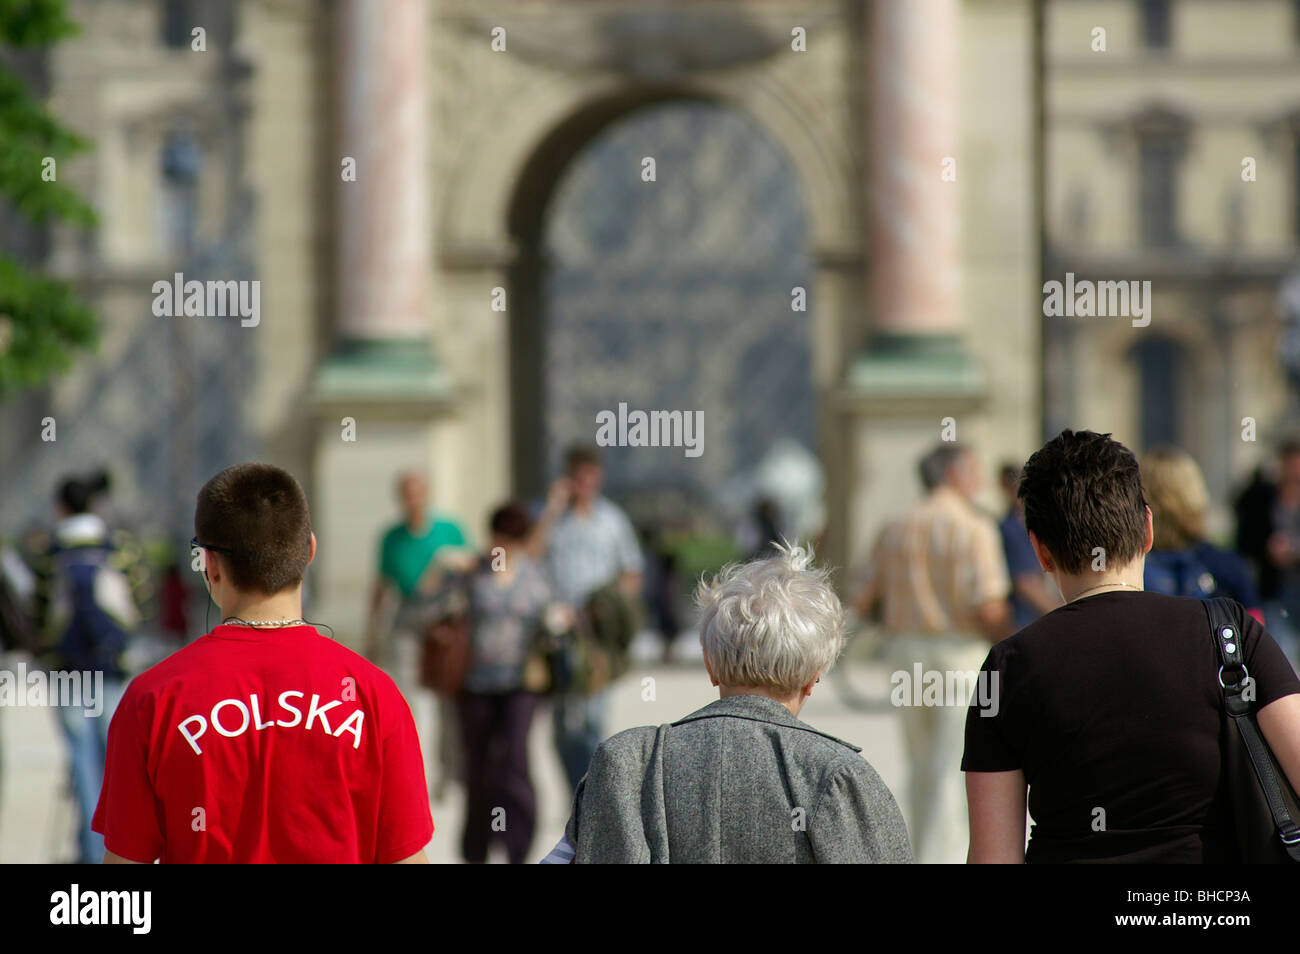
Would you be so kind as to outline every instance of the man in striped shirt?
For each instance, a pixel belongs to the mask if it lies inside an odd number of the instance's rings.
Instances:
[[[969,448],[950,442],[941,444],[921,461],[921,476],[928,496],[884,528],[875,542],[864,586],[853,605],[861,617],[878,619],[890,642],[891,683],[896,689],[917,677],[917,666],[924,680],[942,678],[944,686],[953,682],[948,673],[978,674],[990,645],[1009,635],[1008,595],[1012,589],[996,524],[973,503],[981,485],[977,459]],[[963,863],[968,842],[968,817],[960,765],[968,700],[939,699],[937,705],[915,705],[919,692],[896,693],[902,701],[902,724],[911,759],[910,824],[917,860],[923,863]]]

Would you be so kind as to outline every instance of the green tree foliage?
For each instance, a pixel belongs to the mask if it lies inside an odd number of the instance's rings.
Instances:
[[[33,96],[9,64],[13,50],[44,48],[78,31],[76,25],[68,18],[63,0],[0,0],[0,197],[18,216],[38,225],[59,222],[86,227],[95,223],[94,211],[71,189],[44,175],[47,156],[54,159],[59,169],[67,157],[89,148],[89,143],[59,124]],[[40,384],[52,374],[70,367],[72,352],[93,347],[97,339],[97,320],[89,307],[80,301],[67,283],[43,276],[0,252],[0,397],[18,388]]]

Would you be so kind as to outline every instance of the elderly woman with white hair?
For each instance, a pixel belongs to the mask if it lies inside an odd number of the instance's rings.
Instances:
[[[728,567],[697,591],[706,669],[721,698],[672,724],[629,729],[601,744],[577,792],[564,837],[546,863],[908,863],[913,860],[906,827],[894,797],[856,747],[817,730],[796,718],[822,675],[829,671],[844,645],[844,611],[823,570],[813,569],[810,551],[782,547],[774,557]]]

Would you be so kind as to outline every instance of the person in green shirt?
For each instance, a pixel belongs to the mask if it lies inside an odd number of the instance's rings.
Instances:
[[[399,606],[393,628],[399,631],[405,627],[402,611],[432,580],[431,570],[437,565],[448,563],[457,564],[465,560],[469,551],[468,541],[460,525],[450,518],[429,513],[429,487],[421,474],[409,470],[399,476],[396,488],[403,518],[385,531],[380,544],[378,574],[372,589],[366,640],[366,655],[378,662],[393,664],[392,633],[387,640],[383,623],[386,607],[395,593]]]
[[[456,522],[440,517],[423,519],[414,531],[409,519],[390,528],[382,539],[380,557],[380,582],[394,587],[404,600],[416,593],[427,570],[434,563],[434,558],[443,547],[464,547],[466,542],[463,532]]]
[[[429,488],[422,474],[409,470],[398,477],[396,488],[403,519],[388,529],[382,536],[378,557],[378,572],[371,594],[365,642],[365,655],[390,673],[409,702],[414,701],[419,652],[419,635],[408,620],[420,594],[436,586],[438,568],[464,569],[474,558],[464,531],[455,520],[429,512]],[[446,780],[461,778],[462,772],[454,705],[438,697],[439,772],[436,792],[439,800]],[[395,613],[389,609],[395,595],[397,606]]]

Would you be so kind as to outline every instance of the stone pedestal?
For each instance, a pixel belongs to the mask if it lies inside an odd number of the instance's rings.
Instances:
[[[859,357],[848,372],[844,386],[831,397],[830,408],[846,452],[831,471],[846,519],[838,524],[852,529],[852,539],[835,539],[833,545],[845,565],[856,568],[864,565],[875,537],[886,521],[923,496],[917,466],[920,458],[940,441],[945,417],[955,419],[957,440],[971,440],[967,430],[971,417],[984,407],[988,384],[958,338],[947,336],[880,336],[871,351]]]
[[[451,382],[430,356],[428,349],[406,341],[347,344],[321,366],[312,395],[316,415],[313,520],[318,542],[317,561],[309,572],[310,619],[330,624],[339,639],[357,649],[364,630],[370,587],[376,575],[379,538],[384,529],[398,518],[394,479],[411,468],[429,476],[435,510],[451,489],[441,478],[439,463],[447,464],[456,441],[452,413],[456,403]]]

